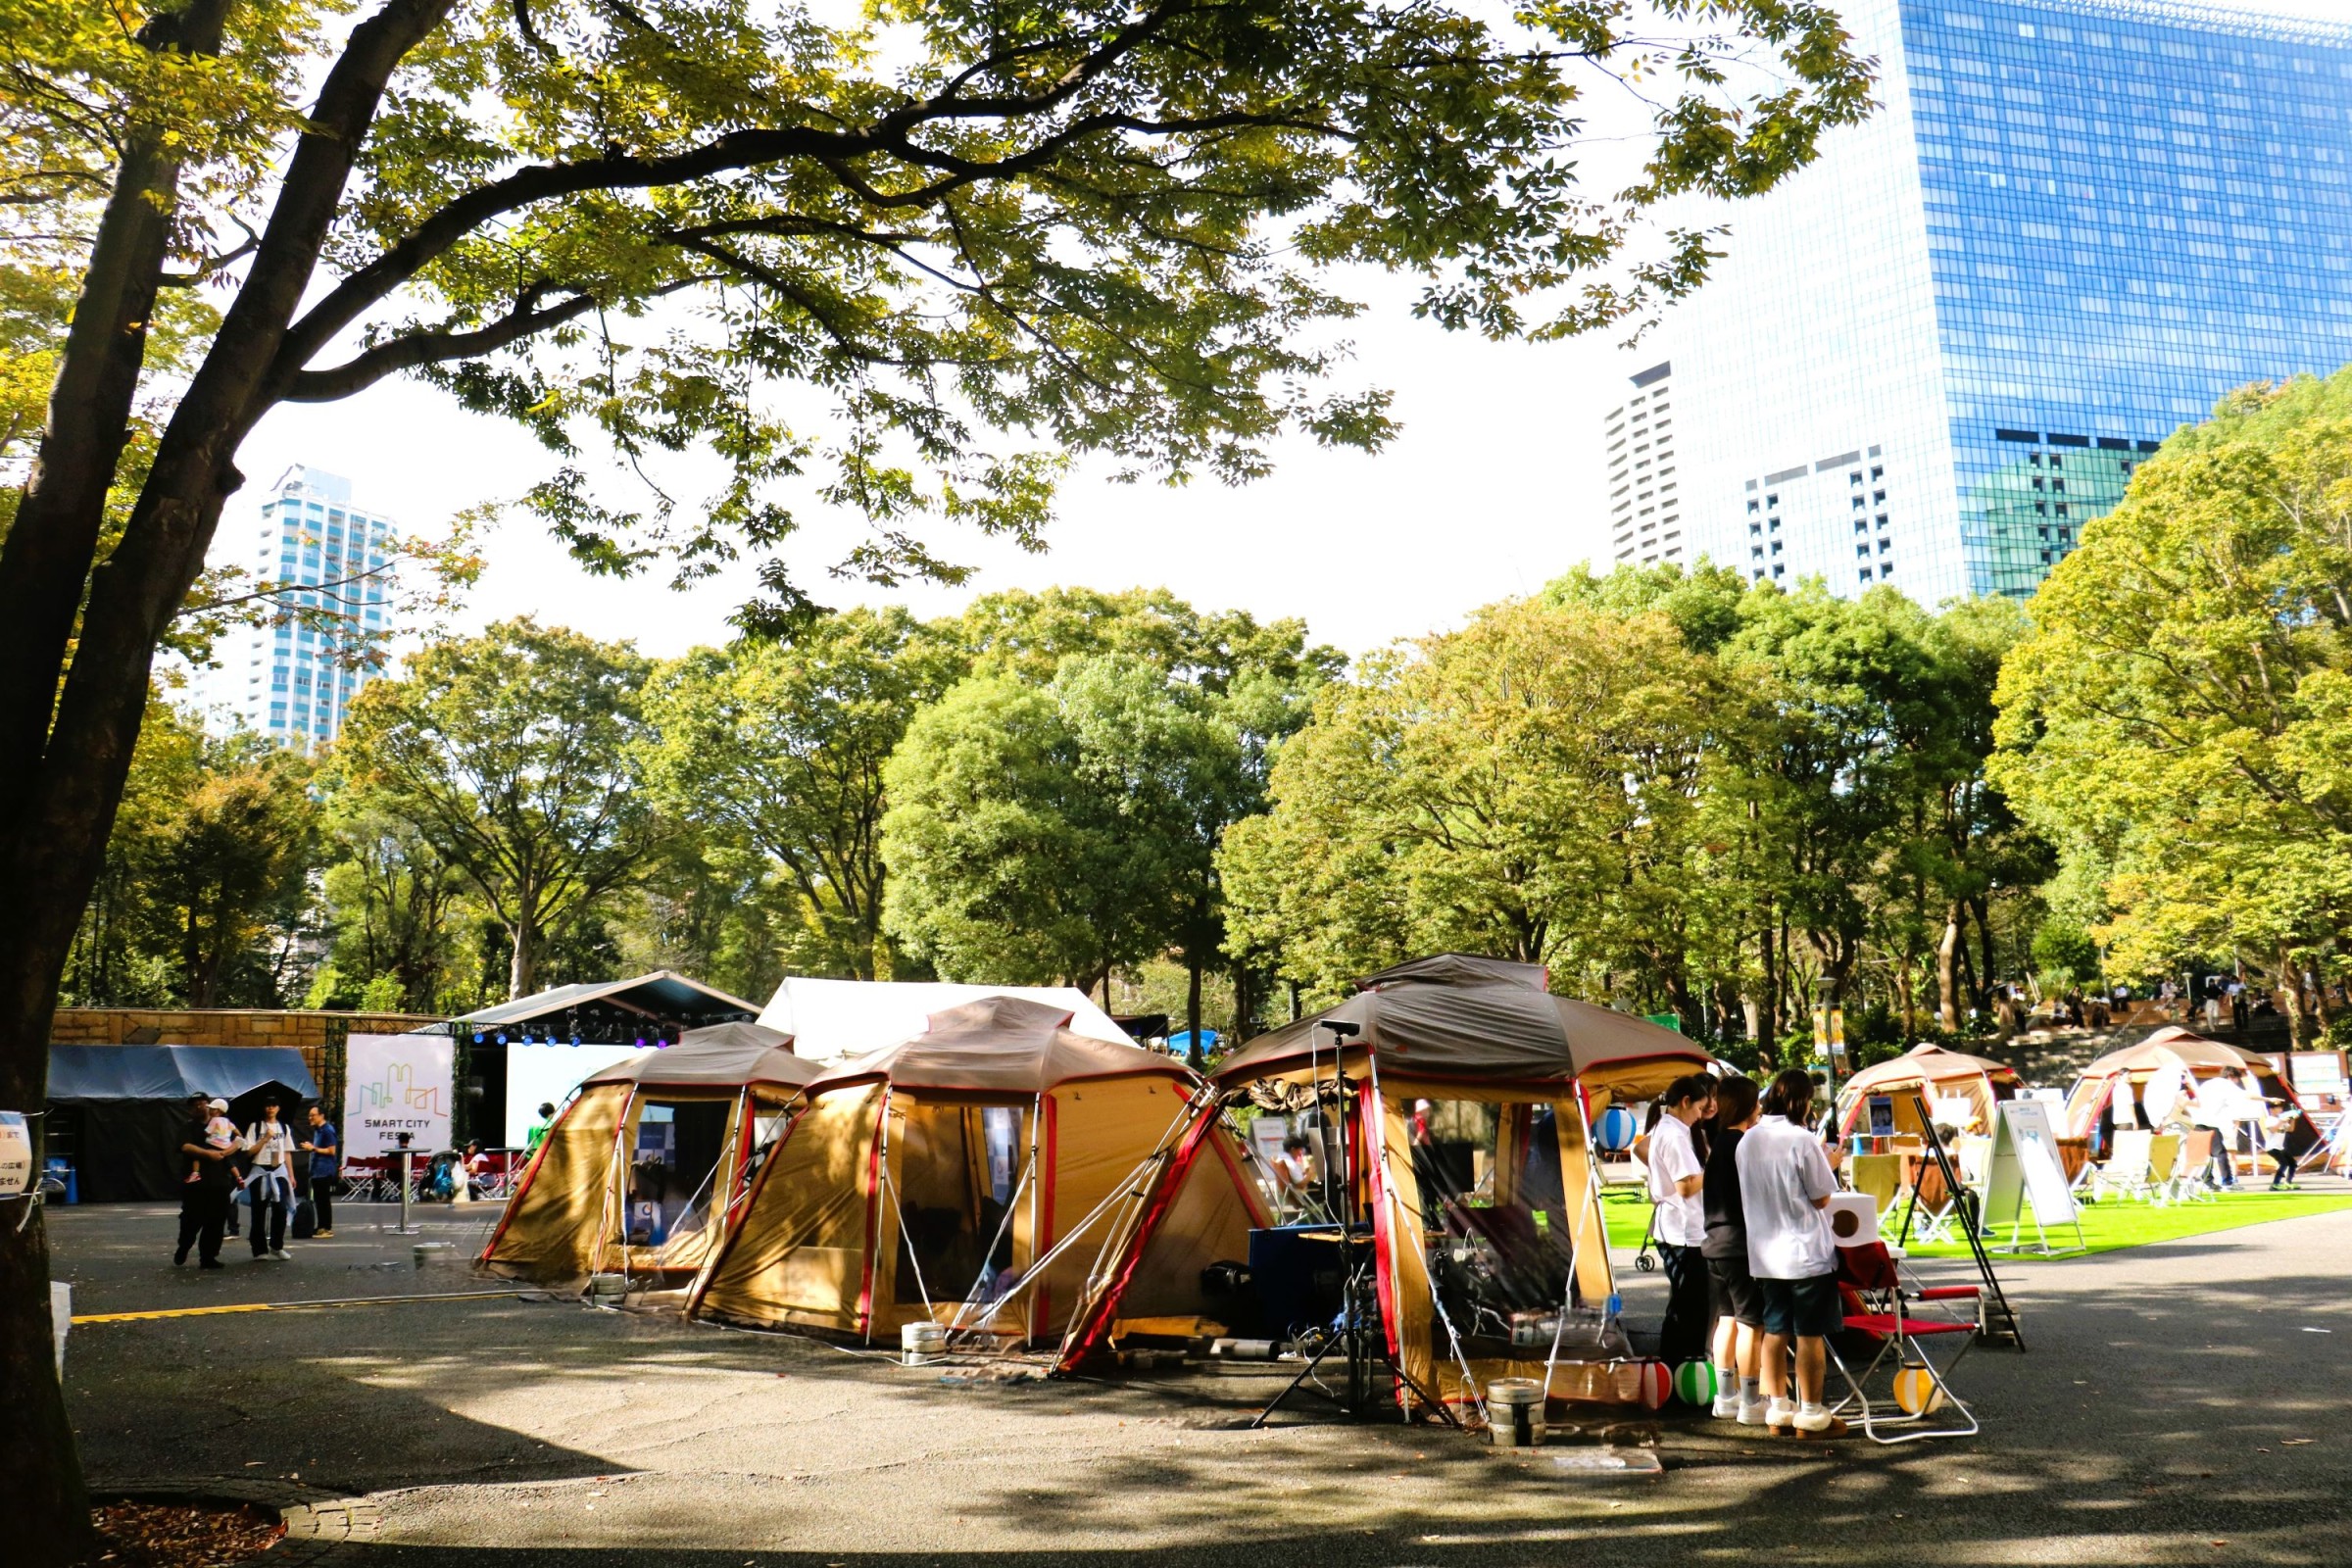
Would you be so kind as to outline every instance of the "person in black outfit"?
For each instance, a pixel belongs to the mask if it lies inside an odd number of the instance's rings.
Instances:
[[[1719,1081],[1701,1189],[1706,1231],[1700,1250],[1706,1263],[1713,1313],[1712,1352],[1718,1390],[1712,1414],[1747,1425],[1763,1425],[1768,1404],[1760,1393],[1758,1362],[1763,1316],[1763,1296],[1749,1269],[1746,1234],[1737,1157],[1740,1141],[1759,1116],[1759,1086],[1743,1075]]]
[[[198,1250],[200,1269],[219,1269],[223,1233],[236,1183],[230,1149],[219,1148],[208,1142],[206,1127],[212,1113],[209,1102],[201,1095],[192,1101],[191,1118],[183,1130],[181,1152],[188,1167],[183,1185],[177,1244],[173,1257],[174,1266],[184,1265],[192,1245]]]
[[[1707,1354],[1708,1284],[1700,1247],[1704,1237],[1701,1199],[1704,1161],[1692,1130],[1710,1111],[1715,1080],[1704,1073],[1676,1080],[1659,1098],[1664,1109],[1647,1146],[1648,1189],[1655,1207],[1657,1249],[1669,1287],[1669,1301],[1659,1332],[1657,1355],[1671,1366],[1694,1361]]]

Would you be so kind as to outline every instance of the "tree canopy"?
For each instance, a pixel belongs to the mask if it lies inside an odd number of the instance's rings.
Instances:
[[[1915,976],[1935,952],[1941,1013],[1952,1028],[1992,983],[1998,897],[2029,897],[2037,875],[2005,879],[2033,847],[1984,781],[1993,671],[2022,623],[2014,606],[1964,605],[1933,616],[1890,590],[1842,601],[1810,583],[1791,595],[1705,564],[1564,576],[1537,600],[1491,606],[1461,630],[1384,654],[1321,695],[1312,722],[1278,754],[1267,813],[1232,827],[1221,852],[1237,942],[1319,995],[1399,957],[1448,947],[1549,964],[1556,988],[1678,1016],[1692,1033],[1737,1034],[1772,1050],[1811,1004],[1843,1004],[1864,985],[1900,1003],[1905,1034],[1916,1034]],[[1983,939],[1974,960],[1959,945],[1972,929]]]
[[[860,978],[889,977],[893,966],[882,945],[884,768],[915,710],[938,698],[963,671],[963,650],[902,611],[826,616],[791,642],[760,641],[693,653],[657,672],[648,695],[650,741],[644,753],[649,786],[665,812],[716,841],[732,841],[773,860],[791,878],[822,950],[817,962]]]
[[[509,996],[517,998],[538,989],[538,947],[555,921],[608,894],[638,867],[654,849],[653,819],[639,789],[640,691],[651,665],[631,650],[522,619],[496,624],[478,637],[441,641],[411,657],[400,675],[368,685],[354,702],[338,755],[345,777],[376,808],[409,824],[466,878],[510,936]]]
[[[2122,507],[2085,526],[2082,546],[2055,568],[2033,602],[2034,630],[2002,669],[1995,780],[2064,854],[2092,924],[2120,967],[2145,972],[2193,956],[2229,956],[2278,982],[2300,1031],[2301,973],[2339,978],[2352,970],[2342,936],[2352,918],[2352,371],[2250,388],[2224,401],[2212,421],[2180,431],[2136,472]]]

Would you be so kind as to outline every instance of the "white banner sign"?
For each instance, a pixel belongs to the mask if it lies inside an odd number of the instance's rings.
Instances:
[[[347,1041],[345,1116],[341,1130],[345,1156],[362,1158],[399,1152],[398,1133],[412,1133],[411,1150],[424,1154],[449,1147],[454,1097],[454,1040],[446,1036],[352,1034]]]

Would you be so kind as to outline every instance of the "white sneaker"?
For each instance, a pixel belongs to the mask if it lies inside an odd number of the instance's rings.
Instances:
[[[292,1261],[291,1254],[281,1249],[270,1251],[267,1254],[271,1260],[282,1261]]]
[[[1735,1387],[1727,1391],[1718,1393],[1713,1401],[1711,1414],[1715,1419],[1732,1420],[1738,1417],[1740,1406],[1739,1392]]]
[[[1784,1396],[1774,1396],[1769,1399],[1764,1424],[1769,1428],[1776,1431],[1792,1430],[1797,1411],[1794,1403]]]
[[[1737,1422],[1743,1427],[1761,1427],[1767,1425],[1770,1406],[1767,1400],[1760,1396],[1751,1400],[1743,1398],[1738,1403]]]

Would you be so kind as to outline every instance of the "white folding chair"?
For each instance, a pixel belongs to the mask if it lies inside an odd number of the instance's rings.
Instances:
[[[2197,1129],[2185,1134],[2173,1175],[2171,1198],[2176,1202],[2214,1200],[2219,1196],[2210,1172],[2220,1135],[2211,1129]]]
[[[2119,1129],[2114,1135],[2108,1159],[2099,1166],[2091,1195],[2095,1201],[2112,1195],[2119,1197],[2145,1197],[2148,1185],[2153,1135],[2145,1129]]]

